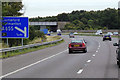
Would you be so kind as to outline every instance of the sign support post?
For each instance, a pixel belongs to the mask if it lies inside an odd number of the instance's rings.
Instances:
[[[23,37],[22,39],[22,47],[23,45]]]
[[[8,37],[7,40],[7,47],[9,45],[8,42]]]

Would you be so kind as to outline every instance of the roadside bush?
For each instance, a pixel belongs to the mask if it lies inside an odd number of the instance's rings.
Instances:
[[[35,31],[34,26],[30,26],[29,33],[29,39],[32,40],[35,38],[39,38],[46,39],[45,34],[42,32],[38,30],[36,30]]]

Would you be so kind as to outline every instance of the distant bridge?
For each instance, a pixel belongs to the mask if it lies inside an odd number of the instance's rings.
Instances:
[[[55,26],[59,24],[56,22],[29,22],[29,25],[34,25],[47,26],[51,26],[55,25]]]
[[[40,26],[40,29],[44,29],[48,26],[50,26],[50,30],[55,32],[57,29],[63,29],[66,24],[71,22],[29,22],[29,25],[34,26]]]

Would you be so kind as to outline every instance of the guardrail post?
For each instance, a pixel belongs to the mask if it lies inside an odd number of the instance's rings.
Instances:
[[[43,44],[43,39],[41,40],[42,42]]]
[[[5,52],[5,55],[7,55],[7,52]]]

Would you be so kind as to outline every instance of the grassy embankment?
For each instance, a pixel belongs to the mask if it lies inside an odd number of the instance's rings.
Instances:
[[[22,54],[23,54],[35,51],[49,47],[55,46],[65,41],[63,40],[52,44],[44,45],[37,47],[30,48],[21,50],[18,50],[10,52],[0,54],[0,58],[6,58],[19,55]],[[62,37],[58,36],[46,36],[47,38],[47,42],[48,42],[60,39]],[[32,41],[28,43],[30,44],[34,44],[39,42],[40,43],[41,43],[41,39],[37,38],[39,39],[35,39]]]

